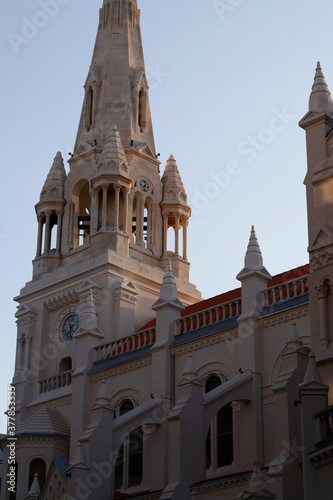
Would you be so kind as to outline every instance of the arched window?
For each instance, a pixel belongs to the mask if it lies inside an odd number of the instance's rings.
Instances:
[[[216,469],[222,467],[232,464],[233,458],[233,412],[231,402],[219,410],[208,431],[206,441],[206,469],[212,472]],[[212,375],[205,381],[205,392],[207,393],[219,387],[222,383],[222,378],[218,375]]]
[[[92,88],[90,86],[88,93],[87,112],[87,129],[89,130],[93,122],[93,117],[94,97],[94,92]]]
[[[73,219],[73,227],[74,231],[73,238],[73,244],[74,248],[88,243],[88,238],[90,234],[91,214],[91,199],[89,189],[89,183],[85,180],[81,180],[78,184],[74,189],[72,199],[74,208]]]
[[[29,472],[29,482],[28,489],[29,491],[31,487],[35,476],[35,474],[37,474],[39,483],[40,490],[42,490],[45,481],[46,475],[46,466],[45,462],[41,459],[36,459],[31,462]]]
[[[138,427],[126,438],[119,451],[115,467],[115,490],[125,491],[129,488],[140,485],[142,481],[143,473],[143,435],[141,427]],[[132,410],[136,406],[132,400],[126,399],[117,407],[116,414],[120,417]]]
[[[145,118],[146,112],[146,93],[144,88],[142,88],[139,93],[139,105],[138,120],[138,124],[140,128],[140,130],[142,133],[146,125],[145,122],[146,116]]]

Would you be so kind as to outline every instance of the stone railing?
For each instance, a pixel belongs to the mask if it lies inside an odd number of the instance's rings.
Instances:
[[[72,376],[73,370],[69,370],[71,371],[64,372],[47,379],[45,379],[39,382],[39,393],[42,394],[65,387],[71,385],[72,381]]]
[[[329,439],[333,439],[333,404],[331,406],[315,414],[315,418],[317,422],[319,442],[323,442]]]
[[[94,354],[93,361],[94,363],[100,361],[128,352],[130,352],[155,343],[156,339],[156,327],[155,327],[138,332],[133,335],[120,340],[116,341],[100,346],[94,348]]]
[[[175,335],[177,336],[200,328],[212,324],[231,318],[238,316],[241,312],[241,299],[226,302],[216,306],[202,310],[202,311],[184,316],[175,321]]]
[[[263,305],[266,306],[278,303],[304,294],[308,292],[307,282],[308,280],[308,276],[303,276],[303,277],[284,283],[274,286],[270,287],[263,291]]]

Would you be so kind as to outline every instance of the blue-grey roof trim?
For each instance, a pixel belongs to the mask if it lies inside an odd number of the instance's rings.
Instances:
[[[101,370],[117,365],[128,362],[141,357],[151,354],[151,348],[153,344],[146,346],[127,352],[99,361],[98,361],[93,364],[93,368],[88,373],[94,373]]]

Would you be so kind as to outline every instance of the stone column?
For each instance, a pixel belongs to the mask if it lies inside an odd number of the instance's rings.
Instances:
[[[107,219],[107,195],[109,187],[109,185],[102,185],[103,195],[102,215],[102,228],[105,232],[106,229]]]
[[[93,193],[92,200],[93,204],[92,211],[92,222],[91,220],[92,228],[92,234],[96,233],[98,231],[99,215],[99,199],[100,187],[98,187],[93,189]]]
[[[320,343],[322,347],[329,348],[328,327],[328,319],[327,302],[327,298],[329,291],[328,283],[317,287],[318,298],[319,300],[320,330]]]
[[[121,185],[114,184],[113,186],[115,193],[115,200],[114,219],[114,226],[116,230],[118,229],[119,225],[119,201]]]
[[[137,218],[136,222],[137,232],[137,245],[141,246],[142,247],[144,243],[143,242],[143,211],[144,213],[143,206],[143,200],[141,199],[137,199],[138,204],[137,209]]]
[[[163,255],[165,256],[167,253],[167,240],[168,222],[168,217],[167,215],[163,215]]]
[[[57,239],[56,250],[56,254],[60,256],[61,252],[61,243],[62,225],[63,211],[56,211],[57,219]]]
[[[188,219],[186,218],[183,223],[183,259],[186,260],[187,260],[187,231]]]
[[[129,189],[124,187],[122,188],[124,199],[124,203],[123,222],[123,231],[126,235],[128,232],[128,214],[129,194]]]
[[[151,244],[153,247],[156,243],[156,230],[155,226],[156,212],[155,204],[153,202],[151,205]]]
[[[69,245],[70,249],[72,249],[74,245],[74,222],[75,204],[72,202],[70,202],[69,207],[69,232],[68,237]]]
[[[179,256],[179,215],[176,215],[175,218],[175,255],[178,256]]]
[[[44,250],[44,254],[46,254],[50,251],[51,239],[51,234],[50,219],[53,212],[51,211],[46,211],[45,214],[46,220],[45,227],[45,231]]]
[[[38,229],[37,248],[36,257],[40,257],[42,252],[42,244],[43,230],[44,218],[44,214],[42,213],[37,216],[38,224]]]
[[[21,337],[17,339],[16,359],[15,368],[15,375],[18,375],[20,372],[22,368],[22,354],[23,338]]]
[[[29,368],[30,364],[30,355],[32,338],[30,336],[26,336],[25,339],[25,353],[24,364],[24,368]]]

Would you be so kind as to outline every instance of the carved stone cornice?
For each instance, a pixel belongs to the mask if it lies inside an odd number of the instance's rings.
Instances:
[[[224,490],[230,488],[237,487],[243,485],[248,485],[250,476],[250,473],[249,475],[241,477],[232,478],[221,481],[217,480],[214,483],[214,478],[209,478],[209,483],[200,485],[193,486],[191,489],[193,494],[195,492],[198,494],[210,493],[216,491]]]
[[[79,301],[78,289],[76,288],[57,295],[43,302],[49,311],[53,311],[69,305],[71,304]]]
[[[222,333],[218,333],[214,335],[206,336],[193,340],[188,340],[186,343],[186,334],[183,335],[184,343],[178,346],[172,347],[171,346],[172,354],[177,355],[181,355],[199,350],[222,343],[233,339],[238,337],[238,329],[232,329],[234,330]]]
[[[69,439],[65,437],[47,436],[26,436],[22,435],[17,437],[16,446],[17,450],[24,448],[54,448],[61,449],[65,451],[69,451],[70,441]]]
[[[92,374],[91,378],[93,382],[97,382],[125,373],[147,367],[152,364],[152,360],[151,356],[147,357],[134,362],[130,363],[123,364],[112,368],[101,368],[100,372]]]
[[[289,323],[296,319],[310,314],[309,306],[307,305],[300,308],[294,309],[283,314],[279,313],[274,313],[271,315],[258,318],[259,323],[261,327],[266,328],[276,325],[278,325],[286,322]]]
[[[333,263],[333,248],[328,248],[326,250],[310,254],[310,268],[312,271],[328,265]]]

